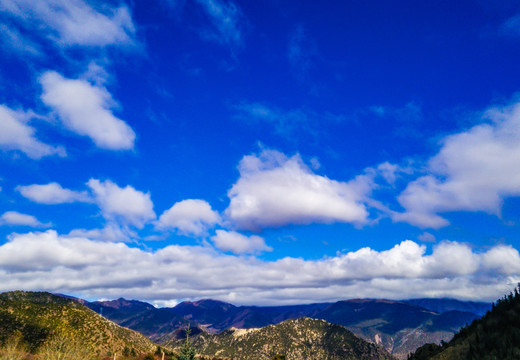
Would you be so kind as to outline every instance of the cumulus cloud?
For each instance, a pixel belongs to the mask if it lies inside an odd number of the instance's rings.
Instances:
[[[0,0],[0,11],[11,15],[21,27],[31,30],[36,30],[43,35],[64,46],[103,46],[117,44],[129,45],[134,43],[135,28],[128,7],[123,5],[116,8],[107,5],[103,6],[103,12],[95,9],[84,0],[59,0],[51,1],[15,0]]]
[[[503,295],[508,286],[514,287],[520,278],[520,255],[516,249],[507,245],[499,245],[482,252],[475,252],[467,245],[455,242],[441,242],[429,255],[424,247],[412,241],[404,241],[387,250],[381,251],[365,248],[318,260],[307,260],[289,257],[273,261],[263,261],[253,257],[244,257],[218,253],[212,247],[171,245],[157,251],[146,251],[123,244],[97,241],[82,237],[62,236],[50,230],[42,233],[14,234],[9,237],[8,242],[0,246],[0,291],[16,289],[40,289],[55,292],[75,293],[90,298],[111,298],[121,296],[144,299],[158,303],[174,299],[213,298],[243,304],[281,304],[329,301],[355,297],[384,297],[398,299],[414,297],[452,297],[477,300],[493,300]]]
[[[123,188],[109,180],[103,181],[95,179],[90,179],[87,184],[91,191],[95,202],[101,209],[103,215],[107,220],[122,221],[126,224],[132,225],[138,228],[143,228],[144,224],[156,218],[151,199],[150,193],[144,193],[135,189],[129,185]]]
[[[53,225],[49,223],[42,223],[35,217],[31,215],[24,214],[14,211],[6,211],[0,218],[0,224],[4,225],[17,226],[43,227],[49,227]]]
[[[53,71],[48,71],[41,76],[40,81],[43,88],[42,101],[54,110],[65,127],[69,130],[80,135],[89,137],[98,147],[111,150],[126,150],[133,149],[136,135],[130,126],[122,120],[114,116],[110,109],[116,105],[111,95],[104,87],[95,85],[85,80],[79,79],[68,79]]]
[[[211,239],[217,248],[223,251],[229,251],[236,254],[254,253],[258,253],[266,251],[272,251],[272,248],[266,245],[265,241],[262,237],[255,235],[249,236],[249,237],[234,231],[216,230],[216,235],[212,236]]]
[[[25,186],[17,186],[16,189],[19,192],[25,197],[31,200],[31,201],[43,204],[55,204],[70,203],[78,201],[81,202],[91,202],[92,200],[85,191],[79,192],[63,188],[60,184],[54,182],[52,183],[42,185],[36,184]]]
[[[188,199],[176,203],[169,209],[164,212],[160,217],[156,225],[159,229],[174,229],[181,234],[188,235],[199,236],[205,234],[209,228],[211,228],[220,222],[220,215],[212,209],[209,203],[203,200],[193,199]]]
[[[33,159],[39,159],[45,156],[57,155],[62,156],[66,155],[65,150],[61,147],[54,147],[44,143],[37,139],[35,135],[35,129],[28,124],[29,120],[35,116],[31,113],[27,113],[22,111],[15,111],[4,105],[0,105],[0,148],[7,150],[17,150],[22,152]]]
[[[439,152],[428,163],[428,174],[408,184],[407,188],[399,195],[398,200],[405,209],[405,213],[394,213],[393,218],[397,221],[404,221],[422,227],[439,228],[450,223],[438,213],[453,211],[480,211],[500,216],[503,199],[510,196],[520,196],[520,102],[506,106],[489,108],[484,114],[484,118],[491,122],[477,125],[466,131],[446,137],[441,142],[442,146]]]
[[[348,182],[339,182],[313,173],[303,162],[299,154],[289,157],[277,151],[271,150],[264,150],[258,155],[250,155],[243,158],[238,167],[241,176],[228,192],[230,203],[224,214],[240,229],[256,231],[266,227],[277,227],[289,224],[300,224],[344,222],[358,224],[362,224],[367,222],[368,213],[364,202],[367,195],[371,190],[371,184],[362,176]]]
[[[195,0],[204,10],[212,22],[214,28],[214,32],[208,33],[209,32],[204,33],[205,37],[230,45],[240,45],[242,42],[242,31],[241,29],[244,17],[239,7],[233,1],[207,0]]]

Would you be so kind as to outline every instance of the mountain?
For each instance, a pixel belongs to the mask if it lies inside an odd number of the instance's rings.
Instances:
[[[202,333],[194,338],[194,346],[199,354],[212,357],[230,358],[238,360],[271,360],[276,354],[285,354],[288,360],[315,359],[332,360],[355,360],[392,360],[392,356],[378,346],[363,340],[359,338],[342,326],[329,323],[323,320],[303,318],[287,320],[276,325],[272,325],[258,329],[230,329],[217,334]],[[183,341],[182,338],[168,342],[168,346],[180,346]]]
[[[498,301],[482,318],[474,320],[470,325],[465,327],[455,334],[451,341],[440,346],[435,344],[427,344],[419,348],[408,359],[413,360],[471,360],[475,359],[484,360],[498,359],[503,360],[513,360],[520,359],[520,287],[514,292]]]
[[[152,340],[155,341],[163,335],[184,327],[193,322],[191,322],[178,315],[171,308],[155,308],[151,310],[139,313],[137,315],[128,318],[123,321],[117,322],[122,326],[130,328],[143,334]],[[193,323],[196,326],[197,324]]]
[[[173,311],[187,319],[191,320],[201,325],[210,332],[217,333],[232,327],[239,328],[256,328],[279,323],[285,320],[298,318],[304,316],[313,317],[321,310],[330,305],[326,303],[320,304],[269,307],[247,306],[241,306],[239,307],[226,303],[209,299],[193,302],[183,302],[174,307]]]
[[[452,311],[441,314],[407,302],[384,300],[353,299],[334,303],[289,306],[267,307],[242,306],[238,307],[228,304],[211,300],[202,300],[194,303],[190,302],[181,303],[172,309],[180,315],[202,326],[210,331],[219,332],[232,327],[239,328],[256,328],[279,323],[285,320],[299,318],[303,316],[326,320],[331,323],[343,325],[360,337],[364,339],[381,345],[388,351],[398,358],[404,359],[412,351],[427,342],[438,343],[449,340],[458,329],[479,316],[475,314],[458,311]]]
[[[491,309],[491,303],[481,302],[466,301],[462,301],[454,299],[446,298],[435,299],[427,298],[422,298],[420,299],[416,299],[404,300],[403,302],[419,306],[428,310],[430,310],[440,314],[450,311],[458,311],[472,313],[480,316],[484,315],[487,311]]]
[[[85,302],[85,305],[100,314],[116,322],[120,322],[139,314],[156,308],[152,305],[145,302],[134,300],[128,300],[121,298],[115,300],[107,301]]]
[[[411,352],[426,343],[438,343],[449,340],[460,328],[480,316],[468,310],[481,311],[486,307],[485,303],[464,302],[452,299],[421,299],[401,301],[362,299],[345,300],[334,303],[324,303],[301,305],[263,307],[257,306],[236,306],[223,302],[209,299],[193,302],[185,301],[172,308],[164,308],[158,309],[147,303],[119,299],[112,302],[97,302],[86,305],[99,312],[103,306],[103,315],[121,325],[143,333],[154,341],[162,342],[179,329],[185,327],[189,322],[193,328],[199,327],[205,331],[212,333],[218,333],[233,327],[243,329],[264,327],[287,320],[308,317],[326,320],[331,323],[342,325],[364,339],[381,345],[388,351],[397,357],[403,359]]]
[[[4,343],[8,338],[17,332],[21,333],[30,350],[35,351],[47,340],[58,334],[64,334],[79,341],[83,345],[91,349],[96,353],[104,355],[110,353],[127,351],[131,349],[138,353],[147,353],[155,350],[157,346],[144,336],[132,330],[121,327],[101,316],[95,312],[74,300],[43,292],[33,292],[15,291],[0,294],[0,343]]]

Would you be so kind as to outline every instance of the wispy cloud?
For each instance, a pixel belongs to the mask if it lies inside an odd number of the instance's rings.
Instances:
[[[325,122],[329,122],[333,123],[342,121],[344,117],[329,113],[320,113],[307,109],[300,108],[290,109],[282,109],[278,107],[263,103],[257,102],[244,102],[234,107],[237,111],[235,115],[235,119],[247,124],[254,124],[260,122],[267,124],[273,127],[276,134],[289,140],[294,141],[303,134],[315,137],[320,134],[320,130],[319,125]]]
[[[17,0],[0,0],[0,11],[11,15],[16,23],[29,30],[34,30],[38,29],[37,33],[48,37],[60,46],[96,46],[119,45],[130,45],[134,43],[135,28],[129,10],[127,6],[113,7],[105,6],[102,13],[83,0],[56,0],[51,2],[47,1]]]
[[[520,13],[509,18],[504,22],[500,28],[500,32],[505,35],[516,37],[520,38]]]
[[[5,24],[0,24],[0,37],[2,40],[2,45],[13,51],[17,54],[21,56],[27,56],[40,57],[44,54],[39,44],[35,42],[23,35],[15,28],[10,27]],[[6,51],[7,55],[10,51]]]
[[[306,35],[304,27],[301,25],[297,25],[294,29],[292,33],[290,34],[287,51],[287,56],[292,69],[294,73],[297,77],[302,78],[306,75],[310,68],[312,63],[311,58],[315,52],[315,48],[310,42]]]
[[[15,111],[4,105],[0,105],[0,149],[7,150],[17,150],[22,152],[33,159],[41,159],[42,157],[55,155],[62,156],[66,156],[65,148],[59,146],[52,146],[44,143],[35,137],[36,129],[29,125],[29,120],[37,116],[31,112]]]
[[[242,44],[243,40],[243,26],[245,19],[241,10],[238,5],[231,1],[211,0],[195,0],[203,9],[209,18],[213,26],[211,30],[205,30],[203,33],[204,37],[227,45],[238,46]]]

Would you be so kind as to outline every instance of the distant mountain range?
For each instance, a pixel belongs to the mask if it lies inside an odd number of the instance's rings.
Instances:
[[[280,323],[286,320],[307,317],[326,320],[330,323],[344,326],[361,338],[380,345],[396,357],[403,359],[411,352],[426,343],[438,343],[449,340],[462,327],[481,315],[492,306],[487,303],[467,302],[451,299],[417,299],[402,301],[359,299],[341,301],[334,303],[322,303],[302,305],[263,307],[259,306],[238,306],[215,300],[202,300],[194,302],[183,302],[172,308],[156,308],[146,302],[121,299],[111,301],[83,302],[88,307],[119,324],[137,331],[160,343],[167,343],[178,336],[178,330],[190,324],[199,333],[205,332],[216,334],[231,328],[245,329],[258,328]]]
[[[192,327],[191,337],[198,352],[203,356],[240,359],[272,359],[275,354],[286,354],[288,360],[319,358],[324,359],[404,359],[418,348],[413,359],[455,359],[483,343],[490,346],[498,343],[506,347],[517,340],[520,296],[515,294],[499,303],[501,311],[488,311],[492,304],[459,301],[452,299],[417,299],[402,301],[359,299],[317,304],[263,307],[259,306],[238,306],[215,300],[204,300],[181,303],[171,308],[157,308],[146,302],[122,299],[90,302],[68,296],[34,292],[15,291],[0,294],[0,345],[17,332],[21,333],[24,341],[33,351],[55,334],[63,332],[77,339],[100,355],[112,353],[148,353],[157,350],[157,343],[171,349],[178,347],[185,339],[185,329],[188,325]],[[441,346],[424,344],[450,340],[459,329],[470,322],[453,340]],[[494,338],[491,345],[478,339],[485,333]],[[513,329],[502,340],[495,335],[504,329]],[[481,320],[474,320],[487,311]]]

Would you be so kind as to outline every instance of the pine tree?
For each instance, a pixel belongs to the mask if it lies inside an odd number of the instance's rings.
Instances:
[[[178,357],[176,358],[179,360],[194,360],[196,353],[196,352],[189,338],[189,335],[191,331],[191,330],[188,324],[188,328],[186,330],[186,339],[181,349]]]

